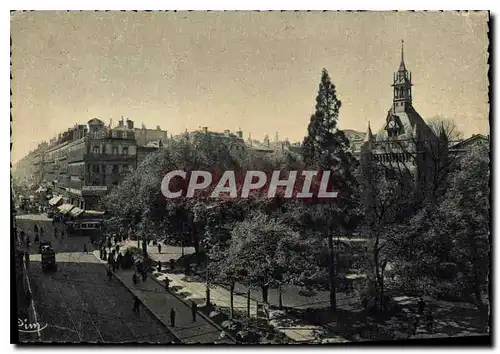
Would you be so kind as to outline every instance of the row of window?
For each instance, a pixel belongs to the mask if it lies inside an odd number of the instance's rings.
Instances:
[[[132,169],[132,165],[127,165],[112,165],[111,173],[119,173],[120,171],[120,166],[122,166],[121,169],[123,171],[131,170]],[[95,165],[91,165],[91,169],[92,173],[94,173],[98,174],[102,172],[105,172],[106,165],[102,165],[93,164]]]
[[[401,153],[389,153],[385,154],[375,155],[376,159],[381,162],[404,162],[413,161],[413,157],[409,154]]]
[[[101,150],[100,146],[93,146],[92,151],[93,154],[101,154]],[[122,150],[121,156],[127,156],[129,155],[129,151],[128,147],[123,147]],[[119,155],[117,146],[113,146],[111,150],[111,154],[114,155]],[[102,152],[103,154],[106,153],[106,150],[104,146]]]
[[[74,225],[74,229],[90,230],[93,229],[99,229],[101,228],[101,224],[99,223],[75,223]]]
[[[111,133],[111,137],[114,138],[119,138],[123,139],[130,138],[134,138],[134,132],[132,131],[120,131],[112,130]],[[95,139],[103,139],[107,137],[109,133],[105,130],[97,130],[99,131],[94,131],[90,133],[90,136]]]
[[[408,97],[409,99],[411,96],[411,89],[409,88],[396,87],[394,90],[394,96],[396,99],[400,99]]]

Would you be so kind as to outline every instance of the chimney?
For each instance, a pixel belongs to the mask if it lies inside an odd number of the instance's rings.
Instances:
[[[228,129],[224,130],[224,134],[227,138],[229,136],[230,132],[230,130],[226,130]]]
[[[156,128],[156,130],[161,131],[161,129],[160,125],[157,125]]]
[[[264,139],[264,144],[267,145],[265,146],[269,148],[270,146],[270,141],[268,135],[266,135]]]
[[[237,133],[237,135],[241,140],[243,137],[243,133],[240,128],[236,133]]]
[[[203,127],[202,129],[205,134],[208,133],[208,127]]]
[[[119,120],[118,128],[119,127],[123,127],[124,126],[123,122],[124,124],[123,120]]]
[[[134,124],[132,120],[128,119],[127,120],[127,128],[132,130],[133,128],[134,130]]]

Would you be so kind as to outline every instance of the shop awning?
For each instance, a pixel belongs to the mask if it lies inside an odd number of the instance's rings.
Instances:
[[[101,216],[105,214],[105,212],[103,211],[87,210],[85,210],[84,215],[89,216]]]
[[[44,187],[40,186],[35,192],[36,193],[46,192],[48,190]]]
[[[49,205],[54,206],[58,204],[62,199],[62,196],[56,196],[52,198],[49,201]]]
[[[78,216],[84,212],[84,210],[77,207],[72,208],[69,212],[69,215],[73,217],[77,217]]]
[[[68,213],[70,210],[74,208],[74,205],[70,204],[64,204],[60,206],[59,205],[58,210],[59,212],[64,215]]]

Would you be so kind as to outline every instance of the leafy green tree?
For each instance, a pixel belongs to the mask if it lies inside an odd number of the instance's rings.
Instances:
[[[368,282],[374,293],[366,296],[375,296],[378,300],[377,309],[383,310],[385,299],[385,272],[389,263],[393,260],[393,254],[391,250],[401,230],[398,226],[404,219],[405,213],[411,200],[409,198],[413,189],[413,180],[411,174],[402,172],[396,173],[392,166],[387,167],[377,161],[372,151],[372,141],[367,140],[362,148],[357,176],[359,182],[360,200],[361,198],[360,208],[363,218],[360,230],[368,239],[367,250],[370,256],[367,258],[365,271],[368,277]]]
[[[490,257],[490,205],[490,166],[489,151],[487,147],[483,145],[475,148],[460,160],[460,168],[453,177],[445,200],[441,205],[440,211],[445,217],[452,240],[453,248],[452,256],[463,274],[464,286],[472,291],[477,305],[480,309],[484,308],[483,298],[488,282],[488,276]]]
[[[132,228],[134,232],[142,235],[148,239],[157,239],[167,237],[193,244],[198,249],[198,238],[194,236],[194,227],[190,201],[179,198],[175,200],[167,200],[161,191],[161,182],[166,173],[173,170],[206,170],[215,172],[230,169],[236,169],[247,160],[245,151],[238,150],[202,132],[188,134],[172,140],[161,149],[148,155],[138,168],[132,173],[103,200],[104,209],[108,211],[109,218],[115,220],[107,225],[116,232],[123,232],[115,228],[121,224],[125,229]]]
[[[268,290],[270,285],[275,281],[279,281],[282,274],[282,267],[275,256],[281,240],[288,238],[292,232],[287,226],[276,220],[269,217],[261,212],[255,212],[253,215],[242,222],[235,225],[231,232],[231,241],[227,253],[229,271],[235,273],[247,273],[244,281],[250,286],[259,286],[262,291],[262,298],[264,302],[268,302]]]
[[[394,273],[396,277],[394,285],[407,292],[432,296],[465,300],[475,303],[480,309],[484,309],[483,297],[488,283],[488,270],[490,258],[489,239],[490,232],[489,227],[489,153],[486,147],[479,147],[457,160],[459,167],[450,178],[450,185],[443,200],[437,206],[429,203],[419,210],[409,220],[394,227],[388,241],[386,251],[390,253]]]
[[[336,89],[329,76],[325,68],[322,73],[316,103],[316,111],[312,116],[308,128],[308,135],[304,138],[303,147],[304,166],[309,169],[313,168],[322,172],[329,171],[332,189],[339,192],[337,198],[319,209],[325,221],[323,228],[323,234],[328,241],[329,257],[330,307],[331,311],[336,311],[336,286],[335,282],[336,276],[333,238],[333,234],[343,234],[354,228],[356,219],[356,214],[358,204],[356,180],[353,174],[357,164],[349,149],[349,142],[345,134],[337,128],[341,104],[336,95]]]

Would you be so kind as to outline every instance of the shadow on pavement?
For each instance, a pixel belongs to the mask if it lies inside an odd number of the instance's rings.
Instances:
[[[91,254],[75,253],[57,254],[57,261],[58,269],[54,272],[44,272],[39,261],[31,261],[29,267],[30,279],[33,291],[33,296],[40,323],[47,324],[47,328],[43,329],[41,341],[46,342],[62,342],[79,343],[83,342],[100,343],[171,343],[176,339],[166,327],[154,316],[142,306],[139,314],[133,312],[134,298],[127,288],[117,279],[107,277],[107,269]]]

